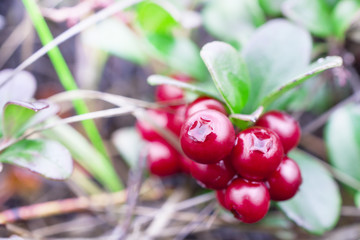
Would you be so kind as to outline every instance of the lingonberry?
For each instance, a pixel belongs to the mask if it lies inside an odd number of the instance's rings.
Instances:
[[[180,163],[182,172],[189,174],[191,173],[190,171],[192,162],[193,162],[192,160],[185,156],[180,156]]]
[[[226,161],[222,160],[217,163],[213,164],[203,164],[192,161],[190,168],[191,174],[198,182],[202,186],[205,188],[216,189],[221,189],[226,188],[235,175],[235,171],[231,168],[233,167]]]
[[[158,85],[155,91],[155,98],[157,102],[170,101],[180,100],[184,98],[184,93],[182,89],[171,85]]]
[[[211,109],[216,110],[224,114],[225,115],[227,114],[226,110],[222,104],[218,101],[212,98],[206,97],[201,97],[197,99],[188,106],[186,111],[185,116],[188,117],[197,112],[201,110]]]
[[[267,179],[267,183],[269,188],[270,195],[272,200],[278,201],[282,201],[287,200],[293,197],[297,192],[302,182],[301,172],[299,167],[297,163],[293,160],[285,156],[277,170]]]
[[[223,114],[215,110],[203,110],[195,113],[186,120],[181,129],[180,140],[183,151],[191,159],[200,163],[207,164],[213,164],[225,158],[231,151],[233,147],[235,139],[235,131],[229,119]]]
[[[172,147],[168,145],[163,142],[158,141],[148,142],[147,149],[147,162],[150,173],[162,177],[169,176],[174,174],[180,171],[180,163],[179,154]]]
[[[270,176],[278,167],[283,157],[283,149],[279,137],[270,129],[259,127],[251,127],[239,133],[236,139],[236,142],[231,155],[231,162],[238,174],[243,177],[250,180],[262,180]]]
[[[259,118],[256,125],[268,128],[274,131],[279,137],[282,143],[284,150],[285,154],[291,150],[292,148],[296,147],[299,141],[301,133],[300,127],[298,123],[294,118],[287,114],[283,112],[277,111],[269,111]]]
[[[224,208],[228,210],[232,210],[231,209],[230,207],[226,205],[225,197],[226,191],[226,189],[220,189],[222,190],[217,190],[216,193],[216,197],[219,204]]]
[[[268,211],[270,204],[270,196],[267,188],[264,183],[260,182],[253,182],[245,180],[246,179],[237,178],[227,187],[225,195],[225,205],[233,214],[236,218],[243,222],[248,223],[252,223],[256,222],[260,220],[265,216]]]

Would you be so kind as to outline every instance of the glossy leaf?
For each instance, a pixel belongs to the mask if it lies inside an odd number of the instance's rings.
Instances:
[[[294,150],[289,155],[299,164],[302,174],[303,182],[298,193],[290,200],[277,203],[278,207],[291,219],[298,225],[310,232],[319,235],[333,228],[339,219],[341,207],[341,197],[338,187],[328,171],[312,156],[298,150]]]
[[[332,57],[328,57],[319,59],[314,63],[309,66],[308,69],[301,74],[292,79],[290,79],[286,83],[284,80],[284,85],[281,86],[263,99],[261,104],[265,107],[283,94],[288,91],[292,89],[305,81],[310,78],[328,69],[341,66],[342,64],[342,57],[333,56]]]
[[[5,151],[0,154],[0,162],[6,163],[13,164],[26,168],[32,171],[40,174],[46,177],[51,179],[62,180],[68,178],[71,174],[73,169],[73,165],[71,156],[68,150],[60,144],[54,141],[48,140],[37,139],[35,140],[22,140],[8,147]]]
[[[122,128],[116,131],[112,136],[112,141],[120,154],[126,162],[131,168],[135,168],[137,165],[140,155],[140,153],[144,146],[144,142],[143,141],[137,132],[135,128],[131,127],[127,127],[129,128]]]
[[[110,162],[101,154],[79,133],[69,125],[60,125],[56,127],[42,132],[48,137],[56,140],[63,144],[70,152],[76,161],[87,170],[102,184],[110,191],[118,191],[123,189],[123,185],[114,168]]]
[[[240,47],[245,44],[256,28],[265,22],[265,17],[257,1],[251,0],[240,0],[236,1],[230,0],[223,0],[219,1],[215,0],[207,3],[202,13],[205,27],[212,35],[219,39],[230,43],[237,47]]]
[[[245,108],[245,113],[251,113],[262,103],[264,98],[288,83],[305,71],[310,61],[311,49],[311,38],[308,32],[297,26],[285,20],[272,20],[267,23],[257,30],[247,45],[243,50],[243,54],[250,78],[250,93],[248,103]]]
[[[156,34],[152,34],[147,37],[148,46],[147,51],[148,49],[150,55],[158,59],[171,68],[176,70],[181,73],[191,76],[198,80],[203,80],[206,76],[206,70],[205,66],[200,57],[199,53],[200,51],[196,44],[188,38],[180,37],[174,38],[174,37]]]
[[[1,116],[3,108],[7,102],[12,101],[27,101],[31,99],[35,92],[36,88],[36,81],[32,74],[25,71],[23,71],[17,74],[8,82],[4,83],[11,74],[12,74],[13,70],[11,69],[7,69],[0,71],[0,116]]]
[[[249,78],[246,67],[240,55],[235,48],[223,42],[212,42],[205,45],[202,49],[200,54],[207,67],[218,90],[221,94],[232,113],[239,113],[245,105],[248,99],[249,91]]]
[[[9,102],[5,105],[4,110],[2,116],[2,125],[3,133],[4,137],[9,139],[11,138],[15,138],[21,135],[25,129],[26,131],[25,126],[30,119],[35,116],[37,112],[50,106],[44,102],[35,102],[31,103],[18,101]]]
[[[293,21],[301,25],[306,27],[310,32],[317,36],[322,37],[326,37],[332,35],[334,32],[331,15],[331,9],[327,3],[323,0],[289,0],[284,3],[283,7],[283,11],[284,15]]]
[[[147,57],[143,48],[142,49],[143,44],[133,31],[132,31],[120,20],[113,18],[114,19],[109,19],[98,24],[85,31],[82,35],[82,39],[87,45],[95,47],[114,55],[139,64],[143,64],[147,62]]]
[[[360,181],[360,108],[355,105],[348,105],[337,110],[330,116],[325,129],[325,141],[330,162],[336,168]]]
[[[281,15],[281,10],[282,4],[287,0],[258,0],[260,5],[266,14],[272,16],[277,16]]]
[[[350,27],[351,22],[356,15],[356,14],[360,9],[360,1],[354,0],[341,0],[336,6],[332,14],[336,37],[339,39],[343,40],[345,38],[345,34],[346,30]]]

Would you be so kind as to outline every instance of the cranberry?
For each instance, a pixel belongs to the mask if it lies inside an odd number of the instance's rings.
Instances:
[[[216,197],[219,204],[224,208],[228,210],[231,210],[229,206],[226,205],[225,196],[226,193],[226,189],[220,189],[222,190],[217,190],[216,193]]]
[[[225,195],[225,206],[229,208],[236,218],[243,222],[248,223],[252,223],[256,222],[260,220],[267,214],[270,204],[270,196],[267,188],[264,183],[260,182],[251,182],[240,178],[236,179],[227,187]]]
[[[150,173],[162,177],[169,176],[179,172],[180,168],[180,163],[179,154],[170,146],[162,142],[155,141],[153,142],[149,142],[147,146],[147,162]]]
[[[235,173],[231,165],[226,161],[222,160],[217,163],[213,164],[203,164],[192,161],[190,169],[192,175],[198,182],[202,186],[206,188],[215,189],[221,189],[226,188],[229,183],[235,175]]]
[[[180,100],[184,98],[184,93],[182,89],[171,85],[159,85],[156,89],[155,94],[155,98],[157,102],[170,101]]]
[[[159,110],[147,110],[147,115],[150,119],[153,122],[162,128],[166,128],[170,130],[174,133],[178,135],[179,135],[181,129],[180,127],[180,123],[175,122],[174,118],[177,116],[174,114]],[[139,133],[141,134],[142,138],[148,141],[152,141],[161,140],[163,139],[161,135],[156,131],[150,123],[144,120],[138,120],[136,123],[136,127]]]
[[[233,147],[235,139],[235,131],[229,119],[223,114],[214,110],[204,110],[197,112],[188,118],[181,129],[180,139],[182,148],[185,154],[194,161],[205,164],[213,164],[225,158],[231,151]]]
[[[187,109],[185,114],[187,118],[188,117],[197,112],[201,110],[211,109],[216,110],[224,114],[225,115],[227,114],[226,110],[222,104],[218,101],[214,99],[207,97],[200,97],[190,104]]]
[[[301,172],[299,167],[297,163],[293,160],[285,156],[282,162],[278,168],[267,180],[269,188],[270,195],[272,200],[279,201],[287,200],[293,197],[297,192],[302,182]]]
[[[256,125],[264,127],[269,128],[278,134],[283,146],[285,154],[293,148],[297,146],[300,139],[301,132],[300,127],[297,121],[289,115],[283,112],[277,111],[271,111],[266,113],[258,119]]]
[[[270,129],[258,127],[252,127],[240,132],[237,137],[236,142],[231,155],[231,160],[234,167],[238,174],[243,177],[250,180],[262,180],[270,176],[278,167],[283,157],[283,149],[279,137]]]

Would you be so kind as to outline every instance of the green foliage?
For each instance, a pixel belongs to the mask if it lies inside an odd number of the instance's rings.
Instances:
[[[308,231],[315,234],[321,234],[333,228],[337,222],[340,216],[341,204],[341,196],[337,185],[327,170],[312,156],[298,150],[294,150],[288,155],[292,158],[299,164],[302,173],[303,181],[299,191],[295,196],[295,197],[287,201],[277,203],[278,207],[291,219]]]
[[[73,169],[72,160],[71,156],[68,150],[58,143],[50,140],[37,139],[35,140],[22,140],[12,145],[0,154],[0,162],[6,163],[13,164],[26,168],[32,171],[40,174],[48,178],[59,180],[67,179],[71,174]]]
[[[345,34],[353,19],[355,15],[360,9],[360,1],[356,0],[341,0],[336,6],[332,14],[335,36],[340,40],[344,40],[345,36]]]
[[[259,4],[266,14],[270,16],[277,16],[281,15],[281,10],[282,4],[287,0],[258,0]]]

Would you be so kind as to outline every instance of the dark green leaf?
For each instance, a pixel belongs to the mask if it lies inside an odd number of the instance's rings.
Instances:
[[[315,35],[321,37],[327,37],[334,34],[334,32],[331,15],[331,9],[327,3],[323,0],[289,0],[284,3],[283,8],[283,13],[290,19],[294,21],[307,28],[311,32]]]
[[[173,28],[179,24],[170,13],[156,2],[146,1],[138,5],[137,14],[137,18],[140,25],[145,31],[151,33],[166,34],[170,34]]]
[[[225,0],[219,1],[216,0],[208,2],[203,11],[203,15],[204,25],[210,33],[219,39],[231,43],[236,46],[241,46],[246,43],[246,42],[258,26],[262,25],[265,21],[265,17],[257,2],[253,0],[241,0],[237,1],[229,0]]]
[[[296,78],[289,79],[289,81],[282,83],[285,84],[281,86],[273,92],[268,95],[263,99],[261,104],[265,107],[267,106],[277,98],[286,92],[292,89],[305,81],[321,72],[331,68],[338,67],[342,65],[342,57],[333,56],[332,57],[328,57],[319,59],[314,63],[309,66],[307,70],[303,73],[295,77]]]
[[[57,142],[48,140],[37,139],[35,140],[22,140],[8,147],[5,151],[0,154],[0,162],[6,163],[13,164],[26,168],[32,171],[40,174],[48,178],[59,180],[67,179],[71,174],[73,169],[73,165],[71,156],[67,149]]]
[[[290,153],[290,157],[298,163],[302,172],[303,182],[298,193],[291,199],[287,201],[277,203],[281,210],[283,210],[287,216],[309,232],[316,234],[321,234],[333,228],[339,219],[341,207],[341,196],[337,185],[327,170],[312,156],[298,150],[295,150]]]
[[[277,90],[281,87],[287,84],[305,71],[310,61],[311,49],[311,38],[309,34],[301,28],[285,20],[272,20],[267,23],[258,29],[244,49],[243,54],[250,77],[250,93],[248,102],[245,108],[245,113],[251,113],[262,103],[263,98]]]
[[[4,137],[9,139],[11,138],[15,138],[21,135],[25,129],[26,123],[39,111],[48,107],[48,104],[42,102],[38,102],[30,103],[18,101],[9,102],[5,105],[2,117],[3,131]]]
[[[330,162],[336,168],[356,179],[360,181],[360,108],[355,105],[348,105],[335,111],[330,117],[325,129],[325,141]]]
[[[131,127],[127,128],[123,128],[118,130],[114,133],[112,137],[112,141],[119,152],[128,165],[132,168],[136,167],[140,156],[140,153],[144,146],[144,142],[141,138],[137,132],[135,128]]]
[[[332,14],[336,37],[341,40],[344,40],[346,31],[350,26],[351,22],[355,16],[356,14],[360,9],[360,1],[354,0],[341,0],[336,6]]]
[[[205,45],[202,49],[200,54],[208,69],[217,88],[225,100],[232,113],[239,113],[245,105],[248,99],[249,91],[249,79],[246,67],[239,53],[231,46],[223,42],[212,42]]]
[[[266,14],[270,16],[277,16],[281,15],[281,8],[282,4],[287,0],[258,0],[260,5]]]
[[[122,183],[117,174],[112,164],[101,154],[79,133],[69,125],[60,125],[56,127],[42,132],[48,137],[56,140],[62,143],[71,153],[74,158],[77,162],[91,173],[94,177],[110,191],[120,191],[123,187]]]
[[[157,85],[161,85],[163,84],[175,86],[191,92],[193,92],[199,95],[205,95],[220,100],[218,101],[223,101],[221,97],[217,94],[216,90],[212,92],[209,88],[205,88],[212,84],[207,84],[207,86],[202,86],[198,84],[197,85],[193,84],[191,84],[176,80],[172,78],[160,75],[150,75],[147,80],[149,84],[154,86]]]
[[[94,47],[98,48],[107,52],[114,55],[139,64],[143,64],[147,62],[147,57],[143,49],[143,44],[140,40],[121,20],[115,19],[109,19],[100,23],[85,31],[82,35],[82,40],[87,44]]]
[[[160,35],[153,34],[148,36],[148,48],[150,55],[158,59],[168,66],[184,74],[186,74],[195,78],[198,80],[203,80],[206,76],[206,70],[205,66],[200,57],[199,53],[200,51],[196,44],[188,38],[179,37],[175,38],[170,36]]]

